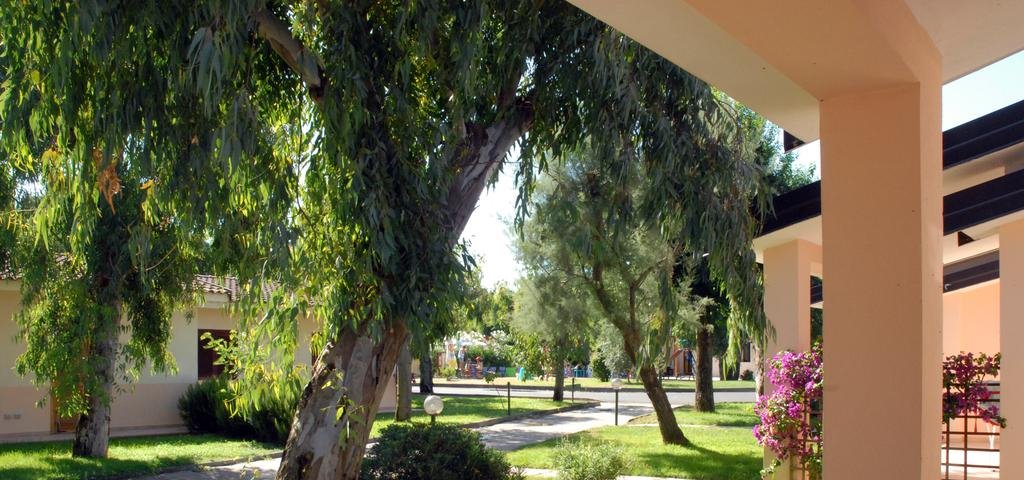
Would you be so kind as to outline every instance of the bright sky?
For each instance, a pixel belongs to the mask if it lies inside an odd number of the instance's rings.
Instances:
[[[495,186],[485,191],[461,238],[468,243],[470,251],[478,261],[483,274],[483,285],[490,288],[502,281],[512,287],[520,275],[519,266],[514,257],[512,246],[513,232],[506,226],[514,216],[516,196],[513,169],[506,167]],[[943,130],[951,128],[1024,99],[1024,51],[943,86]],[[820,165],[819,142],[815,141],[797,150],[799,164]],[[514,151],[510,158],[517,158]]]

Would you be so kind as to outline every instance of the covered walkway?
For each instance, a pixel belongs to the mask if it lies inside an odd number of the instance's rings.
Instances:
[[[809,342],[810,275],[821,275],[827,288],[828,318],[824,328],[825,354],[824,476],[829,480],[850,479],[936,480],[940,475],[936,454],[940,449],[941,363],[943,348],[944,241],[943,197],[949,184],[944,183],[941,85],[1024,49],[1023,2],[935,0],[785,0],[777,2],[726,2],[715,0],[651,0],[637,3],[612,0],[572,0],[574,3],[769,118],[802,141],[822,140],[820,241],[797,240],[765,248],[766,310],[779,333],[771,349],[806,348]],[[1024,323],[1005,320],[1024,317],[1024,294],[1000,296],[1003,412],[1011,424],[1002,435],[1002,450],[1024,453]],[[1024,219],[998,226],[1000,288],[1004,291],[1024,291]],[[1002,479],[1024,478],[1024,456],[1002,458]],[[1013,173],[1010,164],[998,175]],[[889,374],[896,365],[901,374]]]

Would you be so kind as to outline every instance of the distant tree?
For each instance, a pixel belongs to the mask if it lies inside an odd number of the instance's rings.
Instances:
[[[551,170],[538,191],[534,211],[524,228],[523,241],[531,246],[539,260],[534,262],[560,272],[561,288],[551,290],[563,298],[580,296],[573,291],[587,291],[607,322],[614,326],[621,338],[623,349],[633,369],[637,371],[657,414],[663,440],[667,443],[684,444],[689,443],[678,425],[660,379],[659,362],[664,363],[664,351],[679,323],[694,320],[694,301],[690,296],[685,283],[674,278],[673,271],[685,252],[681,243],[668,238],[640,217],[629,213],[645,190],[650,187],[638,169],[626,170],[625,178],[600,174],[601,163],[582,153],[567,157],[565,164]]]
[[[724,285],[713,278],[703,257],[696,257],[677,266],[678,273],[692,279],[692,292],[709,303],[702,310],[699,327],[689,331],[688,336],[694,340],[696,362],[694,374],[696,386],[695,391],[695,410],[703,412],[715,411],[712,358],[718,356],[721,379],[726,380],[726,373],[737,368],[735,353],[740,338],[755,338],[760,345],[762,337],[741,332],[728,332],[728,320],[737,306],[730,302],[728,292],[723,291]],[[784,193],[812,182],[814,178],[814,165],[801,168],[795,165],[796,156],[792,152],[783,153],[779,143],[780,129],[761,116],[741,105],[736,104],[740,117],[741,130],[748,143],[755,146],[752,153],[753,161],[765,171],[764,179],[770,192],[776,195]],[[730,346],[730,340],[737,343]]]
[[[514,330],[533,336],[546,354],[542,365],[553,372],[555,381],[552,399],[556,401],[564,400],[565,366],[568,359],[574,354],[578,355],[586,343],[592,325],[587,303],[587,292],[581,291],[581,285],[566,278],[557,270],[547,270],[542,266],[530,262],[538,258],[519,250],[526,259],[527,276],[520,281],[517,291],[513,324]]]
[[[752,152],[755,163],[762,167],[765,173],[765,180],[772,194],[779,195],[813,182],[815,175],[815,168],[812,164],[801,167],[795,164],[797,157],[794,152],[783,152],[780,141],[781,131],[777,126],[767,121],[764,117],[741,105],[737,105],[741,121],[742,130],[748,142],[756,146]]]
[[[598,332],[596,336],[595,356],[594,357],[596,361],[600,361],[604,369],[606,369],[611,377],[618,377],[624,372],[629,372],[633,370],[633,364],[630,358],[626,353],[623,341],[623,337],[617,328],[609,322],[601,320],[597,328]]]

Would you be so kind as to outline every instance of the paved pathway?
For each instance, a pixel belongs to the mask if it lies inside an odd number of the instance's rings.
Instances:
[[[493,387],[482,386],[479,388],[453,387],[445,387],[437,386],[434,391],[441,396],[454,395],[473,395],[506,396],[505,386]],[[714,395],[716,402],[756,402],[756,395],[752,392],[737,392],[715,391]],[[621,390],[620,395],[620,404],[650,405],[649,399],[643,390]],[[674,406],[693,405],[695,394],[691,392],[667,392],[670,403]],[[613,402],[615,396],[613,392],[597,392],[593,391],[583,392],[578,391],[575,398],[585,398],[605,402]],[[517,389],[513,387],[511,393],[513,397],[527,397],[550,398],[552,394],[552,390],[535,390]],[[568,390],[566,396],[567,401],[570,397]]]
[[[483,442],[488,446],[501,450],[511,450],[527,445],[585,430],[614,423],[614,404],[606,404],[595,407],[558,413],[497,424],[476,429],[481,434]],[[257,480],[272,479],[279,465],[279,458],[218,467],[213,467],[199,471],[172,472],[145,478],[139,480]],[[619,416],[620,423],[624,423],[634,417],[646,414],[652,411],[649,407],[632,405],[620,405]],[[638,479],[643,477],[628,477]]]
[[[485,444],[499,450],[513,450],[523,446],[566,435],[614,423],[614,404],[604,403],[597,407],[570,411],[498,424],[478,429]],[[632,418],[652,412],[652,409],[644,406],[620,405],[619,422],[624,423]]]

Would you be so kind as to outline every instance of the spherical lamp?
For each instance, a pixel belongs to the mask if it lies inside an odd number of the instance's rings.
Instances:
[[[425,413],[431,416],[431,424],[435,423],[436,416],[442,413],[444,406],[443,400],[440,396],[434,395],[429,395],[424,399],[423,406]]]

